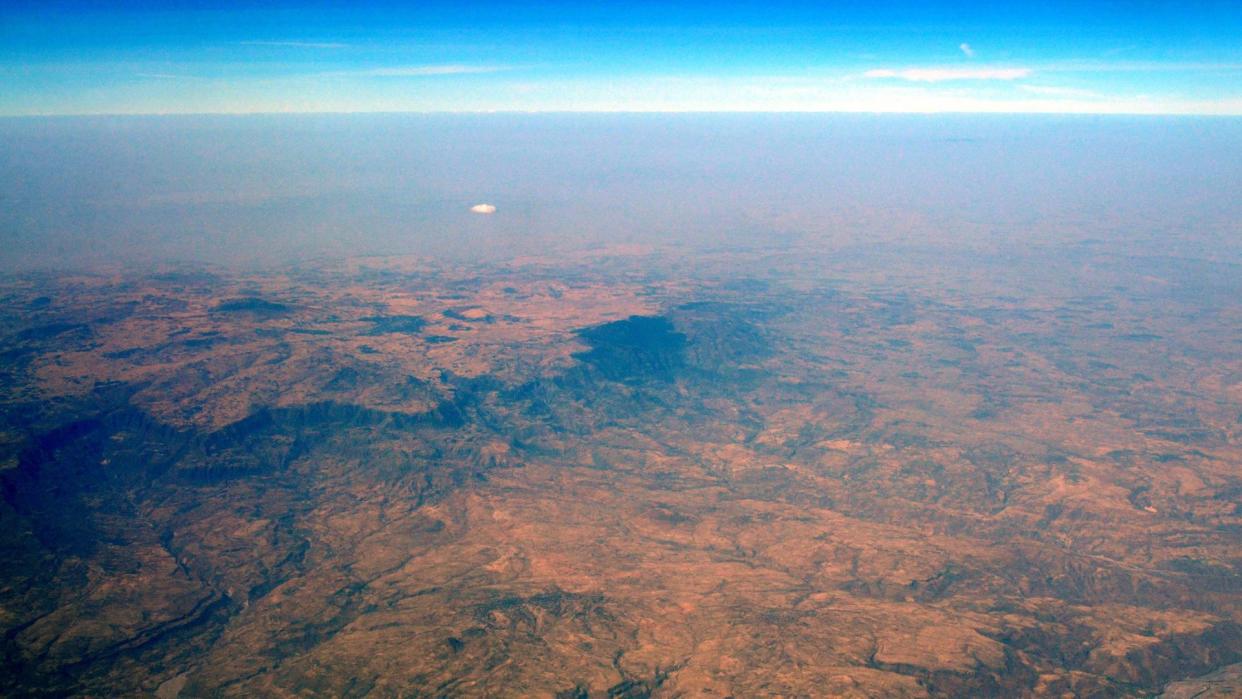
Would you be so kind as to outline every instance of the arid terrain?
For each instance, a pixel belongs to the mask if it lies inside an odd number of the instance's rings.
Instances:
[[[1133,252],[1126,244],[1054,241],[1043,247],[932,249],[891,243],[827,249],[799,245],[711,250],[637,244],[468,265],[400,257],[351,258],[248,273],[208,266],[6,276],[0,290],[0,624],[0,694],[7,696],[496,696],[615,697],[894,696],[1226,696],[1242,687],[1242,273],[1228,261]]]

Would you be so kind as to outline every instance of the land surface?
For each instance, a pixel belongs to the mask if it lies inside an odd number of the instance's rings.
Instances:
[[[9,276],[0,290],[0,630],[0,685],[5,695],[292,696],[1153,696],[1238,691],[1242,616],[1242,273],[1227,261],[1132,252],[1123,245],[1053,242],[1041,248],[952,250],[897,246],[704,250],[634,246],[470,265],[398,257],[350,259],[247,274],[206,266]]]

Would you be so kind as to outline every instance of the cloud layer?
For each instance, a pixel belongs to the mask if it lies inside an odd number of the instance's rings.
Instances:
[[[898,79],[913,82],[922,82],[933,83],[951,81],[982,80],[1000,80],[1009,81],[1028,77],[1033,72],[1026,68],[910,68],[901,70],[883,69],[870,70],[863,74],[866,78],[881,79]]]

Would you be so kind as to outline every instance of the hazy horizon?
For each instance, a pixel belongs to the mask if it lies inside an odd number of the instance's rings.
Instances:
[[[423,114],[19,118],[0,120],[0,175],[5,269],[179,261],[264,266],[342,255],[411,254],[462,260],[506,258],[541,248],[560,252],[611,243],[679,244],[691,249],[821,242],[825,245],[908,243],[969,247],[1025,240],[1034,243],[1127,235],[1124,229],[1142,230],[1133,244],[1157,248],[1168,234],[1236,262],[1240,205],[1232,194],[1242,188],[1242,164],[1227,154],[1242,151],[1242,119],[1182,117],[691,114],[427,115]],[[493,215],[472,214],[468,208],[483,202],[498,207]]]

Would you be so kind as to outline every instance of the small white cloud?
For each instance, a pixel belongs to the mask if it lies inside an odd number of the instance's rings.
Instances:
[[[964,42],[959,45],[959,48],[964,55],[970,58],[975,57],[975,52],[971,46],[967,43]]]
[[[913,68],[904,70],[877,69],[868,71],[863,75],[868,78],[887,79],[898,79],[913,82],[938,82],[972,80],[1017,80],[1028,76],[1033,72],[1026,68]]]
[[[492,214],[496,212],[496,207],[490,204],[482,203],[470,207],[470,211],[477,214]]]

